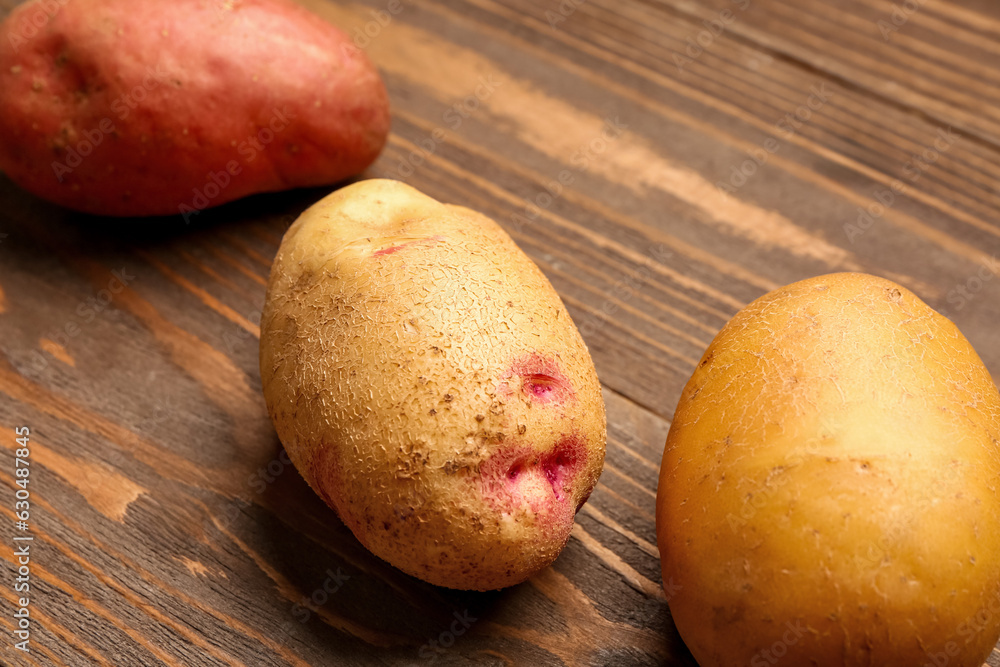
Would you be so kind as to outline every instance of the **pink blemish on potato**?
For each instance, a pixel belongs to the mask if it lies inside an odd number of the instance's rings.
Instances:
[[[514,392],[510,385],[517,385],[519,380],[521,392],[533,402],[562,405],[575,399],[575,393],[570,382],[554,358],[542,356],[535,351],[517,358],[508,370],[504,372],[498,385],[498,393],[508,397]]]
[[[555,378],[548,375],[540,374],[532,374],[524,379],[523,388],[526,393],[537,398],[550,398],[554,392],[558,391],[559,387],[559,381]]]
[[[557,522],[564,521],[560,517],[571,517],[580,507],[568,505],[575,481],[586,460],[587,449],[577,436],[568,436],[561,439],[551,451],[540,452],[526,445],[510,445],[499,449],[480,466],[482,492],[485,499],[502,512],[510,513],[526,507],[536,514]]]
[[[416,239],[400,244],[394,246],[390,246],[376,251],[372,254],[373,257],[386,256],[397,252],[405,248],[418,244],[428,244],[433,245],[444,239],[440,236],[434,236],[428,238]]]
[[[566,497],[567,489],[571,487],[577,463],[576,453],[562,445],[552,454],[542,458],[541,465],[546,478],[553,490],[556,499],[561,501]]]

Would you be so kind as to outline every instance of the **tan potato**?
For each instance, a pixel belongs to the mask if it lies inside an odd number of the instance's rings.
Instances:
[[[603,465],[606,429],[603,399],[591,358],[566,309],[543,274],[494,222],[472,210],[440,203],[399,182],[370,179],[342,189],[307,210],[286,234],[272,270],[261,328],[261,371],[265,397],[278,434],[296,467],[369,550],[404,571],[432,583],[453,588],[486,590],[515,585],[554,560],[568,540],[575,514],[593,490]]]
[[[890,281],[862,274],[833,274],[799,282],[765,295],[738,313],[713,341],[684,390],[666,444],[657,497],[657,530],[664,580],[675,594],[669,603],[679,632],[702,667],[770,666],[981,667],[1000,634],[1000,396],[981,360],[957,328],[910,292]]]

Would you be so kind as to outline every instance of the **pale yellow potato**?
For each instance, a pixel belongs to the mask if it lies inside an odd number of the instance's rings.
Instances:
[[[589,352],[560,299],[539,269],[492,220],[469,209],[441,204],[403,183],[370,179],[339,190],[307,210],[287,232],[273,266],[261,327],[261,370],[264,393],[277,432],[295,466],[368,549],[401,570],[432,583],[453,588],[486,590],[515,585],[552,562],[567,542],[576,512],[595,486],[603,465],[606,431],[602,394]]]
[[[669,604],[679,632],[702,667],[768,666],[981,667],[1000,635],[1000,396],[985,366],[956,327],[903,287],[874,276],[847,273],[817,277],[781,288],[751,303],[726,325],[711,344],[683,392],[667,440],[657,497],[657,529],[664,583],[673,594]]]

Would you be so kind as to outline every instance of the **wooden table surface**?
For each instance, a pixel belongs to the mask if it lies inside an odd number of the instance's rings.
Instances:
[[[953,319],[1000,378],[1000,9],[993,0],[918,0],[894,10],[890,0],[398,0],[307,0],[305,4],[354,35],[380,67],[392,96],[394,124],[389,146],[365,176],[400,178],[439,199],[475,208],[497,219],[551,279],[585,337],[604,385],[609,425],[606,470],[559,560],[523,585],[487,594],[445,590],[410,578],[368,554],[287,462],[266,413],[259,387],[258,324],[270,262],[290,221],[330,188],[255,197],[204,213],[190,227],[175,219],[105,220],[67,212],[21,191],[0,174],[0,449],[3,630],[3,665],[694,665],[674,629],[661,583],[654,527],[654,497],[662,447],[681,388],[715,332],[743,305],[777,286],[818,274],[856,269],[894,278]],[[14,428],[31,429],[31,654],[13,650]]]

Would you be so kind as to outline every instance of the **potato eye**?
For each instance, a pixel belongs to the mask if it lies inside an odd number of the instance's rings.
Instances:
[[[525,393],[532,396],[543,397],[557,389],[558,385],[558,380],[551,376],[543,374],[532,374],[524,378],[524,389]]]

